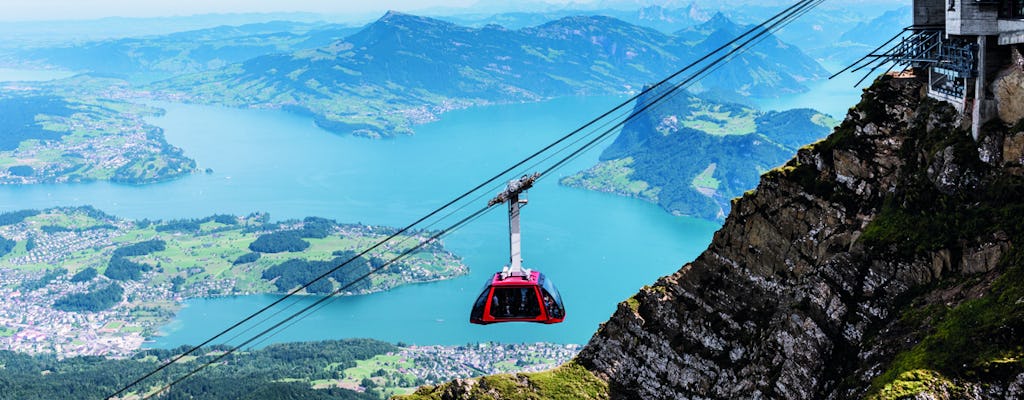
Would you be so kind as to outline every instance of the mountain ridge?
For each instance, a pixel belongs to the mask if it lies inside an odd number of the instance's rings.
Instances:
[[[391,11],[355,34],[324,47],[287,54],[266,55],[214,72],[179,77],[154,85],[159,94],[206,103],[218,103],[233,106],[287,108],[314,115],[318,124],[327,129],[370,136],[388,136],[412,132],[412,125],[436,120],[439,113],[475,105],[542,100],[567,95],[617,94],[635,92],[642,83],[661,79],[695,53],[691,46],[683,45],[669,35],[601,15],[568,17],[530,28],[510,30],[491,25],[480,28],[464,27],[440,20]],[[805,63],[793,71],[780,71],[779,66],[764,62],[772,57],[750,57],[741,60],[752,67],[705,79],[705,87],[743,88],[745,92],[777,95],[783,84],[801,90],[800,79],[824,76],[824,70],[804,55]]]

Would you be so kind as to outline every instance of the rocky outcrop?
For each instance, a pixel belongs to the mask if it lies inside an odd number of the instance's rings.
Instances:
[[[1014,47],[1011,51],[1012,59],[1012,65],[1002,71],[993,82],[992,92],[997,100],[999,117],[1005,122],[1010,122],[1017,121],[1024,118],[1024,56],[1022,56],[1018,48]]]
[[[1017,247],[1024,231],[1015,220],[1024,215],[1024,186],[1014,168],[1020,164],[1021,135],[998,123],[986,126],[986,138],[999,148],[982,159],[980,148],[959,125],[958,114],[949,106],[924,97],[918,81],[883,77],[867,90],[862,101],[828,139],[800,150],[791,162],[764,175],[756,191],[734,201],[733,210],[707,250],[694,261],[623,302],[578,356],[577,362],[607,381],[612,398],[677,399],[783,398],[787,399],[894,398],[998,398],[1019,396],[1023,369],[1019,344],[1024,342],[1024,283],[1007,277],[1021,269]],[[982,314],[968,308],[984,306],[994,320],[963,322]]]

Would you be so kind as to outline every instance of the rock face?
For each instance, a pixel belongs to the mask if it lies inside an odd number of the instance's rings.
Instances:
[[[1016,47],[1011,50],[1012,62],[1012,66],[1002,71],[993,83],[993,92],[998,104],[998,113],[1000,118],[1005,122],[1012,122],[1024,118],[1024,58]]]
[[[800,150],[791,162],[764,175],[756,191],[733,202],[733,210],[707,250],[694,261],[623,302],[575,360],[608,383],[611,398],[676,399],[706,399],[985,398],[1021,398],[1024,382],[1024,350],[1024,276],[1019,246],[1024,235],[1024,184],[1021,175],[1022,135],[1017,128],[990,123],[980,144],[959,128],[958,114],[950,107],[922,96],[922,85],[914,80],[883,77],[865,92],[863,100],[829,138]]]

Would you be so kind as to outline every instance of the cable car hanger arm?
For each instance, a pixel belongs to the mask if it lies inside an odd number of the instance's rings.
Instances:
[[[489,207],[498,204],[508,202],[513,196],[518,197],[519,194],[531,188],[534,183],[541,175],[540,173],[534,173],[531,175],[524,175],[520,178],[509,181],[509,182],[505,190],[501,192],[487,203]]]

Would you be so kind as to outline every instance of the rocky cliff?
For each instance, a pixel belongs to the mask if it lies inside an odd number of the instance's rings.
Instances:
[[[882,77],[864,93],[862,101],[827,139],[803,148],[786,165],[764,174],[757,189],[734,201],[733,210],[707,250],[694,261],[623,302],[568,368],[577,372],[581,367],[608,384],[606,395],[615,398],[682,399],[1011,398],[1024,398],[1024,207],[1024,122],[987,124],[983,138],[976,144],[951,106],[927,98],[917,80]],[[574,398],[571,394],[543,392],[527,378],[512,376],[504,386],[461,381],[453,385],[421,389],[418,395],[427,398]]]

